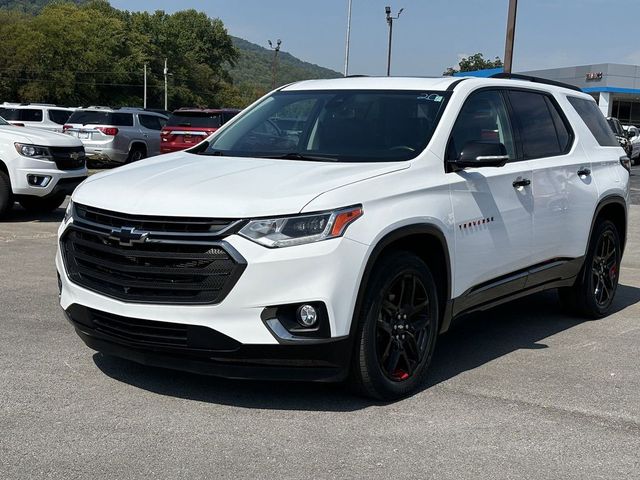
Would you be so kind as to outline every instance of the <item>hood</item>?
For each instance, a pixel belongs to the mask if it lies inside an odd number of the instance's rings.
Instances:
[[[2,125],[0,128],[0,138],[10,141],[24,143],[28,143],[43,146],[70,147],[77,147],[82,146],[82,142],[75,138],[64,134],[38,129],[25,127],[9,126]]]
[[[145,215],[232,218],[243,218],[293,214],[300,212],[303,207],[316,197],[324,192],[373,177],[408,168],[408,162],[388,163],[334,163],[253,158],[204,156],[181,152],[149,159],[92,176],[77,189],[73,197],[75,202],[100,208],[125,213]]]

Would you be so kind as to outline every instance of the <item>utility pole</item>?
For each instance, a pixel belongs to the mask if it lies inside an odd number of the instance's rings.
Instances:
[[[352,11],[352,0],[348,0],[348,16],[346,36],[345,58],[344,75],[346,77],[348,76],[349,64],[350,42],[351,21]]]
[[[405,8],[400,9],[395,17],[391,15],[391,9],[390,5],[385,7],[386,20],[389,27],[388,51],[387,64],[387,76],[390,76],[391,63],[392,45],[393,21],[398,19]]]
[[[167,58],[165,58],[164,71],[164,109],[168,111],[168,63]]]
[[[268,40],[268,43],[271,49],[274,50],[274,56],[272,66],[272,89],[275,89],[277,77],[278,61],[278,56],[281,46],[282,40],[278,39],[275,46],[273,44],[271,40]]]
[[[147,63],[145,63],[144,66],[144,99],[143,104],[145,110],[147,107]]]
[[[513,59],[513,55],[515,36],[517,9],[517,0],[509,0],[509,5],[506,36],[505,54],[504,65],[504,72],[508,74],[512,74]]]

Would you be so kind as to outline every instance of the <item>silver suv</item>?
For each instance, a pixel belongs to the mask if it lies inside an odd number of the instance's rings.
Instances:
[[[158,113],[138,108],[123,108],[89,107],[75,111],[64,126],[64,132],[81,140],[85,147],[87,157],[91,160],[103,162],[130,163],[148,157],[160,154],[160,131],[167,121],[167,117]]]

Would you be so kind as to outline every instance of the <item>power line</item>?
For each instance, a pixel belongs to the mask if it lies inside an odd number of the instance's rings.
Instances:
[[[0,76],[0,79],[5,80],[14,80],[30,82],[49,83],[71,83],[81,85],[111,86],[132,87],[143,87],[145,84],[136,84],[114,83],[90,82],[79,82],[75,81],[69,82],[62,82],[58,80],[48,79],[42,79],[23,77],[16,77]],[[164,87],[160,86],[156,86],[150,85],[149,88],[155,88],[160,89]]]

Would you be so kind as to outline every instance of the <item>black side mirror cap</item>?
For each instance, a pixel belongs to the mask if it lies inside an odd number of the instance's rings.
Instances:
[[[492,142],[472,141],[465,144],[459,158],[450,162],[454,169],[458,170],[466,168],[493,167],[503,167],[509,160],[509,156],[504,144],[500,143]]]

